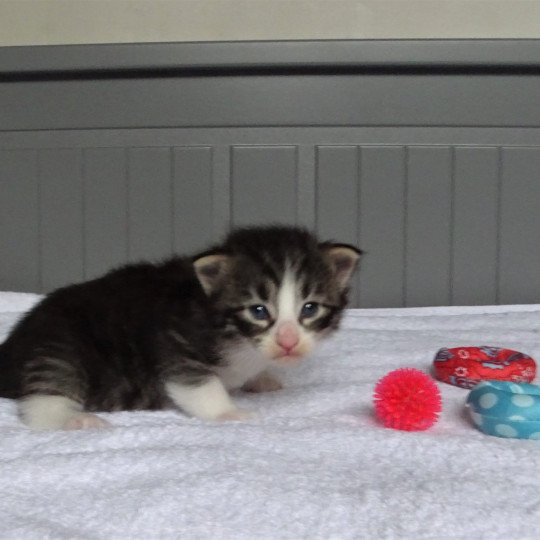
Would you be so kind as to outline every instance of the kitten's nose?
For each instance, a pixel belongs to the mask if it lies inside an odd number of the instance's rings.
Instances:
[[[298,343],[299,341],[299,335],[298,330],[295,324],[291,322],[284,322],[278,327],[276,335],[276,342],[280,347],[284,349],[287,354],[291,352]]]

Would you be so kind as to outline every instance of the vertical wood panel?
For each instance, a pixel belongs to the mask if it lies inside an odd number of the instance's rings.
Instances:
[[[500,303],[540,303],[540,182],[539,178],[540,164],[540,148],[503,148],[502,153],[501,229],[500,248]]]
[[[120,148],[97,148],[85,150],[83,155],[84,161],[84,175],[85,213],[84,218],[86,247],[85,252],[85,278],[91,278],[97,276],[127,261],[127,188],[126,181],[127,163],[125,150]]]
[[[171,173],[171,152],[169,148],[134,148],[129,150],[129,193],[128,197],[129,245],[129,258],[133,261],[144,259],[151,260],[159,259],[171,254],[173,247],[173,203]]]
[[[37,165],[36,152],[31,150],[16,150],[12,151],[0,151],[0,263],[1,267],[0,278],[0,290],[23,291],[36,291],[40,289],[39,261],[39,235]]]
[[[359,149],[355,146],[319,146],[317,150],[317,196],[316,200],[317,216],[317,231],[322,240],[333,240],[358,246],[359,204]],[[351,305],[356,307],[359,303],[359,278],[357,274],[353,279],[350,296]]]
[[[83,264],[84,256],[83,215],[83,194],[81,176],[82,159],[80,151],[75,149],[59,149],[57,150],[41,150],[39,157],[40,201],[41,224],[42,282],[43,289],[47,291],[74,282],[81,281],[84,276]]]
[[[297,224],[314,230],[316,224],[316,170],[315,147],[312,145],[301,145],[298,151],[298,176],[297,183],[298,187],[297,194]]]
[[[450,301],[451,231],[452,162],[450,149],[442,147],[415,147],[408,150],[408,171],[406,230],[406,304],[410,306],[447,305]]]
[[[320,235],[326,238],[354,244],[358,243],[358,226],[359,168],[359,149],[355,146],[319,146],[317,150],[317,229]]]
[[[452,268],[452,303],[456,305],[484,305],[496,303],[497,295],[498,206],[499,200],[498,150],[494,148],[455,148],[454,207],[453,259]]]
[[[213,241],[217,242],[220,241],[231,226],[232,201],[231,186],[231,170],[232,150],[230,146],[226,145],[217,145],[212,149],[213,157],[212,184],[212,219],[209,225],[211,228]]]
[[[176,252],[184,253],[202,249],[211,243],[213,237],[211,224],[213,215],[212,184],[212,149],[208,147],[188,148],[175,148],[173,152],[174,166],[173,184],[174,202],[174,248]]]
[[[232,160],[232,225],[271,223],[296,223],[296,212],[297,208],[296,189],[297,159],[295,146],[263,146],[251,147],[233,147]]]
[[[367,251],[361,262],[360,282],[361,286],[361,307],[395,307],[404,305],[404,266],[405,262],[404,241],[405,197],[405,150],[400,147],[362,147],[361,162],[362,166],[361,173],[360,216],[361,248]]]

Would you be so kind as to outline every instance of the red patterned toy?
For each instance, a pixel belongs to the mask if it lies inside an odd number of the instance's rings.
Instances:
[[[429,429],[437,420],[442,407],[440,392],[436,384],[430,376],[419,370],[412,368],[402,368],[390,372],[378,381],[375,388],[374,397],[374,406],[376,415],[385,427],[408,431],[419,431]]]
[[[495,347],[483,346],[481,347],[469,347],[443,348],[438,351],[433,362],[435,377],[444,382],[457,386],[470,389],[483,380],[504,380],[519,383],[530,383],[536,376],[536,362],[529,356],[517,351]]]

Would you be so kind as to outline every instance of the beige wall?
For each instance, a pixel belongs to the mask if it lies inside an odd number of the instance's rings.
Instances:
[[[284,39],[441,38],[540,38],[540,0],[244,0],[0,0],[0,45],[10,45],[190,41]]]

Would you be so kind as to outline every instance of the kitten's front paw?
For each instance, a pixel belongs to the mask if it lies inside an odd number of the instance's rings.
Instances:
[[[249,381],[243,386],[243,390],[248,392],[257,393],[277,391],[283,389],[282,383],[274,376],[267,372],[264,372],[255,378]]]
[[[244,421],[248,420],[255,415],[251,412],[246,410],[240,409],[233,409],[233,410],[220,414],[215,420],[220,422],[239,421]]]
[[[93,414],[85,413],[80,413],[70,418],[64,423],[63,428],[65,430],[71,430],[92,429],[110,427],[111,425],[109,422]]]

